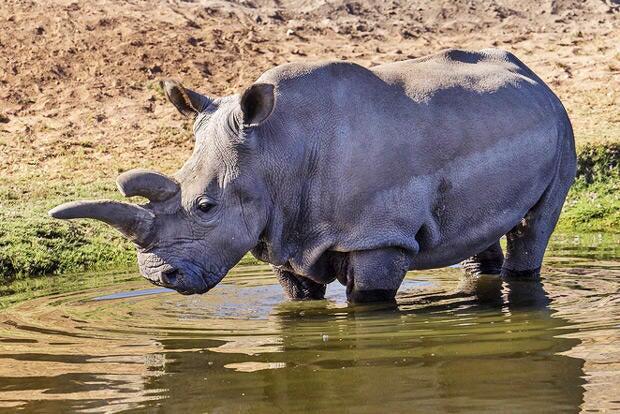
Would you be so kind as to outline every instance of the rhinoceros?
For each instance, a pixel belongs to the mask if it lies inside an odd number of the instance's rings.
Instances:
[[[548,86],[512,53],[496,49],[470,51],[450,49],[434,55],[367,68],[346,61],[288,63],[268,70],[240,94],[216,98],[197,93],[172,80],[161,82],[166,96],[183,115],[194,117],[195,148],[190,158],[173,177],[142,169],[122,173],[117,180],[119,191],[127,197],[142,196],[150,201],[144,206],[107,200],[70,202],[50,210],[50,216],[61,219],[90,218],[109,223],[136,244],[140,273],[151,282],[187,294],[200,294],[212,289],[247,252],[270,264],[290,299],[323,299],[327,284],[337,280],[345,286],[349,302],[393,301],[407,270],[437,268],[461,262],[469,274],[489,273],[509,278],[538,278],[545,250],[575,175],[576,160],[572,127],[564,107]],[[505,234],[507,242],[505,257],[499,241]]]

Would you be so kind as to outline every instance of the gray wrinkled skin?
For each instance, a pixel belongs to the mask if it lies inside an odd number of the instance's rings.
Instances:
[[[144,176],[119,180],[119,186],[134,194],[149,193],[151,202],[144,207],[156,217],[147,235],[132,228],[124,231],[139,242],[138,258],[142,274],[154,283],[171,287],[183,293],[203,293],[215,286],[247,251],[272,264],[287,294],[294,299],[321,299],[326,285],[336,279],[347,286],[348,298],[354,302],[392,300],[407,270],[441,267],[462,261],[471,273],[500,273],[506,277],[536,277],[550,236],[575,173],[575,153],[571,125],[563,106],[549,88],[515,56],[500,50],[490,49],[477,52],[451,50],[432,56],[367,69],[353,63],[335,62],[286,64],[267,71],[244,94],[212,99],[167,82],[166,93],[181,112],[195,117],[196,150],[170,183],[158,183],[175,194],[155,201],[157,191],[143,188]],[[63,214],[63,205],[50,213],[60,218],[93,217],[83,213]],[[498,241],[505,234],[508,242],[505,258]],[[206,212],[197,208],[202,200],[212,207]]]

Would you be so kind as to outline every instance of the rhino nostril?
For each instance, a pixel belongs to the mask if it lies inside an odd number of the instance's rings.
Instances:
[[[179,274],[178,270],[176,269],[172,269],[161,273],[161,281],[163,284],[168,286],[175,285],[177,281]]]

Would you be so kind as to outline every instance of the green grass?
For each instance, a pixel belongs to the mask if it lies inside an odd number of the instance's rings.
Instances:
[[[599,232],[616,233],[620,232],[620,143],[592,144],[581,147],[578,151],[578,167],[576,180],[569,193],[557,228],[564,232]]]
[[[130,268],[136,260],[132,245],[98,223],[54,223],[44,217],[25,217],[21,220],[0,222],[0,271],[2,283],[10,282],[35,275],[55,274],[87,270],[101,270],[112,266],[116,268]]]
[[[89,270],[94,271],[115,268],[133,268],[135,261],[135,253],[132,245],[104,224],[93,221],[65,221],[53,220],[47,216],[47,211],[54,206],[66,200],[90,197],[93,193],[99,197],[119,198],[113,183],[82,183],[81,188],[64,186],[60,183],[47,184],[37,181],[0,187],[0,277],[0,282],[5,285],[18,280],[41,276]],[[25,188],[26,194],[17,190]]]
[[[48,218],[47,210],[64,201],[85,198],[120,198],[112,180],[97,178],[84,179],[73,181],[67,179],[50,182],[30,177],[12,181],[0,181],[0,288],[0,296],[21,291],[32,292],[39,286],[36,279],[46,275],[54,280],[72,283],[70,274],[82,271],[99,271],[113,269],[136,270],[134,247],[105,224],[93,221],[61,221]],[[619,171],[620,143],[588,144],[578,150],[579,168],[576,181],[569,194],[558,228],[561,232],[570,233],[605,232],[620,233],[620,175]]]

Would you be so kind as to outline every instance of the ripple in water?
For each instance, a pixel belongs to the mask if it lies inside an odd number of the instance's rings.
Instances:
[[[547,263],[542,282],[506,283],[492,277],[464,280],[459,269],[450,268],[409,274],[399,294],[397,306],[347,306],[343,287],[330,285],[325,302],[287,303],[267,266],[239,267],[208,295],[187,297],[162,289],[148,289],[140,282],[37,299],[14,306],[0,315],[0,410],[111,412],[152,409],[164,412],[382,412],[542,412],[620,411],[620,263],[615,258],[617,240],[604,250],[599,246],[582,250],[581,258],[574,239],[560,240]]]

